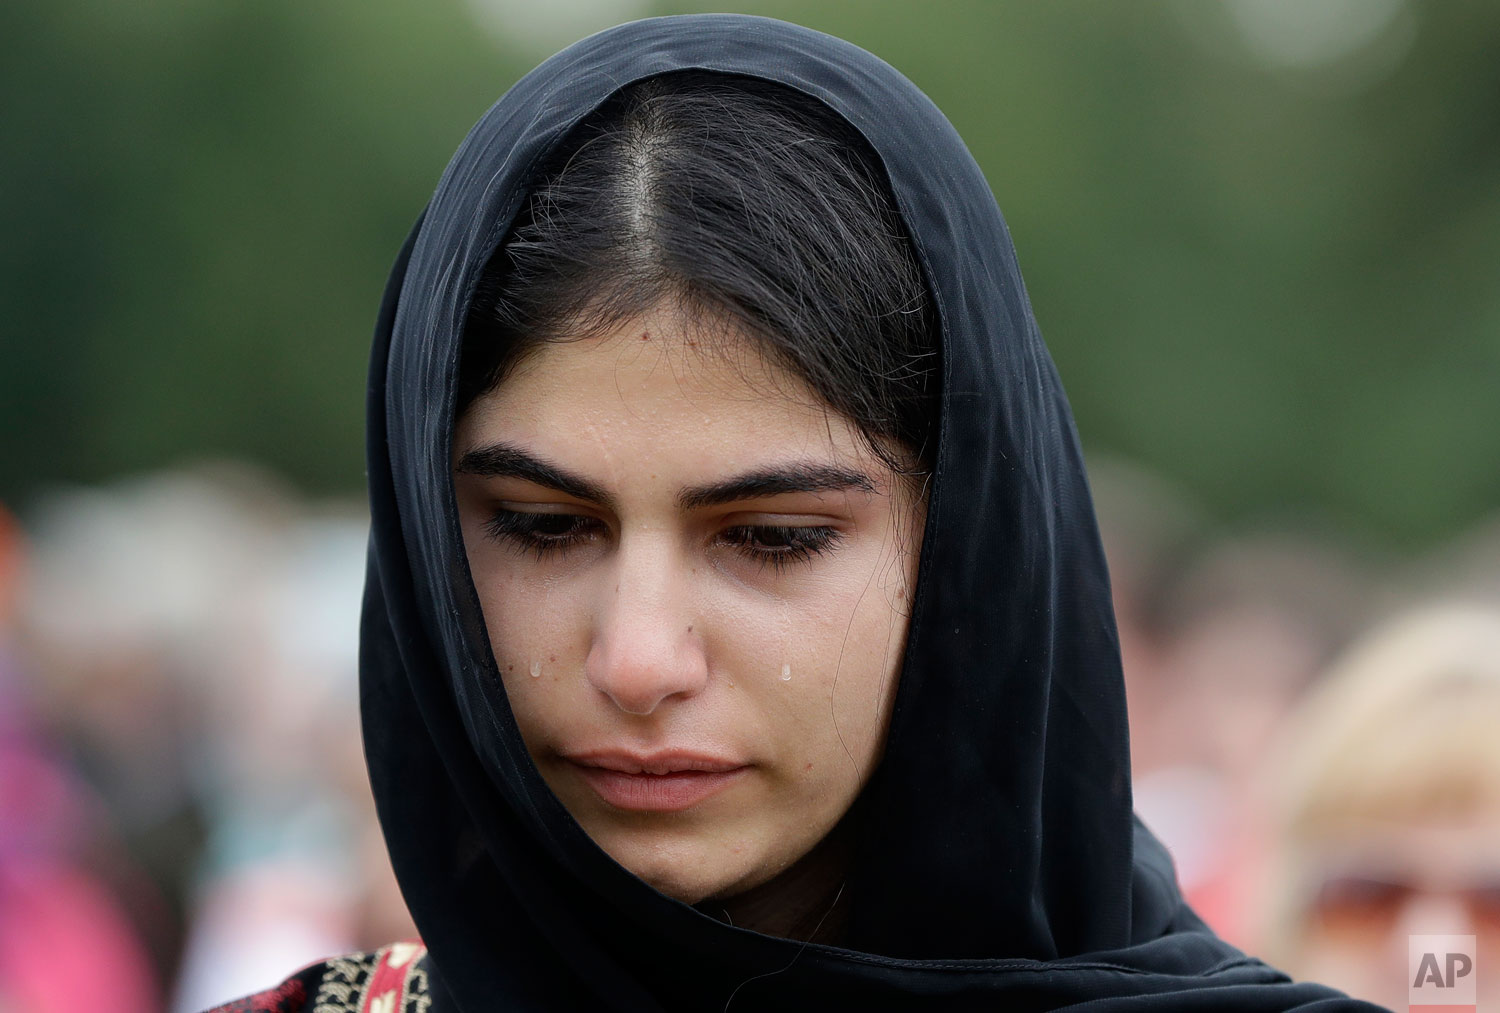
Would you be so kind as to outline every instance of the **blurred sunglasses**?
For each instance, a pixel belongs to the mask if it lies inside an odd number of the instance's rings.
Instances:
[[[1410,902],[1421,895],[1435,893],[1454,898],[1463,905],[1475,933],[1500,937],[1500,877],[1441,891],[1433,890],[1426,885],[1388,876],[1360,875],[1340,875],[1324,879],[1316,892],[1309,909],[1311,920],[1326,932],[1333,934],[1384,933],[1392,929]]]

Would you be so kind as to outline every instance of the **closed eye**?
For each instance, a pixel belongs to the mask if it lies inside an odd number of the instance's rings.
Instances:
[[[498,541],[506,542],[520,550],[532,553],[540,560],[554,553],[562,553],[603,533],[606,527],[601,521],[589,516],[553,512],[529,512],[498,509],[485,524],[486,533]]]
[[[812,557],[830,550],[843,538],[843,533],[834,527],[823,526],[739,525],[722,530],[719,537],[722,542],[748,558],[779,571],[792,563],[809,561]]]
[[[496,510],[485,524],[485,531],[490,537],[543,560],[607,534],[607,524],[591,516],[547,511],[537,512],[502,509]],[[824,525],[746,525],[726,527],[716,537],[716,541],[729,547],[742,556],[778,571],[794,563],[805,562],[833,548],[844,536],[837,528]]]

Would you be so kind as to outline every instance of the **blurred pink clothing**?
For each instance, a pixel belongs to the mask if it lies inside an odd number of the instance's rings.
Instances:
[[[115,1013],[147,1013],[160,1008],[146,956],[134,937],[133,929],[107,891],[83,872],[44,858],[0,863],[0,1008],[22,1010],[32,1013],[82,1013],[105,1010]]]
[[[115,897],[75,859],[75,849],[85,837],[85,821],[76,785],[59,764],[54,763],[31,730],[4,655],[0,652],[0,1009],[40,1013],[149,1013],[161,1007],[150,959]]]

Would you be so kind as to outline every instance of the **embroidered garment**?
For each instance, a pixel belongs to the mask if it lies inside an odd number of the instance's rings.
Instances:
[[[418,941],[394,943],[374,951],[335,957],[306,967],[275,988],[224,1004],[207,1013],[426,1013],[432,1002],[428,989],[427,949]]]

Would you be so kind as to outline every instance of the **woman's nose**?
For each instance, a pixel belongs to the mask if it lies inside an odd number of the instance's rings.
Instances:
[[[668,698],[693,696],[707,684],[707,663],[700,634],[695,634],[688,579],[674,553],[664,545],[622,545],[617,557],[616,584],[605,594],[598,613],[595,632],[585,666],[587,679],[621,710],[634,715],[649,715]]]
[[[1435,891],[1417,890],[1403,907],[1394,927],[1395,933],[1403,940],[1408,936],[1416,934],[1464,935],[1473,934],[1474,929],[1469,910],[1461,897],[1455,894]]]

